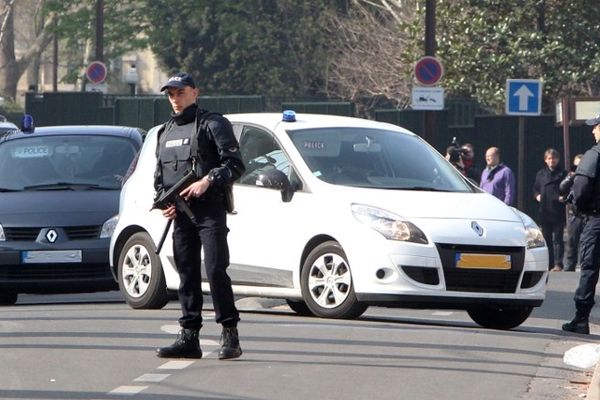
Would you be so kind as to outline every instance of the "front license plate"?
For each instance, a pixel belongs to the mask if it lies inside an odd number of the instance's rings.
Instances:
[[[23,251],[21,254],[22,263],[27,264],[50,263],[81,263],[82,259],[82,250],[57,250],[55,251]]]
[[[456,267],[463,269],[486,269],[507,270],[511,269],[511,255],[489,254],[456,253]]]

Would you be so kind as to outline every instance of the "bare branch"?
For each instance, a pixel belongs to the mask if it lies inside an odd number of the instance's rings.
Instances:
[[[3,11],[2,12],[2,22],[0,26],[0,46],[2,43],[4,38],[4,34],[6,27],[6,25],[11,13],[14,12],[14,4],[17,0],[9,0],[9,1],[5,6]]]
[[[349,17],[330,15],[331,37],[337,38],[333,46],[335,54],[334,62],[329,66],[327,88],[328,94],[349,99],[367,108],[373,107],[378,100],[384,99],[399,107],[408,103],[410,92],[412,64],[413,60],[408,56],[410,39],[401,28],[401,22],[411,22],[415,15],[414,7],[407,6],[407,1],[397,0],[354,0]]]

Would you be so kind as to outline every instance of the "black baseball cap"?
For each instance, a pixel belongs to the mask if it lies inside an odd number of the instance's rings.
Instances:
[[[188,73],[184,72],[180,72],[170,77],[168,80],[160,89],[161,92],[169,88],[182,88],[186,86],[191,86],[189,87],[195,88],[196,86],[192,77]]]
[[[600,114],[595,117],[591,119],[589,119],[585,121],[586,125],[593,126],[600,124]]]

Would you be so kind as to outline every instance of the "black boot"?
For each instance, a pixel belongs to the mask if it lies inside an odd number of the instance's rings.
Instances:
[[[566,323],[562,325],[562,330],[565,331],[577,333],[582,334],[588,334],[590,333],[588,317],[589,313],[577,311],[575,316],[572,321]]]
[[[202,358],[202,352],[199,343],[199,329],[187,329],[185,328],[180,330],[174,343],[170,346],[159,348],[156,351],[158,357],[165,358]]]
[[[220,360],[237,358],[242,355],[242,350],[239,344],[239,339],[238,332],[236,327],[223,327],[221,338],[221,348],[219,352],[218,357]]]

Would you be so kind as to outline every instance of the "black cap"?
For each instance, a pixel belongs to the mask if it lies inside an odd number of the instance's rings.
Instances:
[[[160,89],[161,92],[171,87],[176,88],[182,88],[186,86],[191,86],[189,87],[196,88],[193,78],[189,74],[184,72],[180,72],[170,77],[168,80]]]
[[[595,117],[591,119],[589,119],[585,121],[586,125],[593,126],[600,124],[600,114]]]

